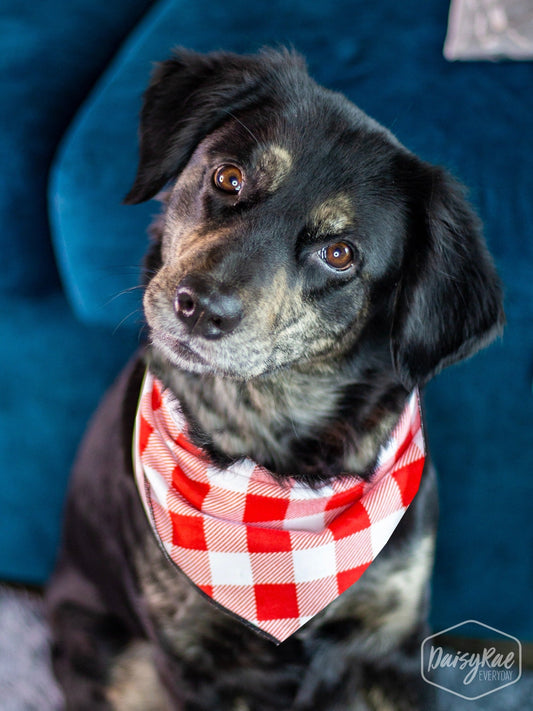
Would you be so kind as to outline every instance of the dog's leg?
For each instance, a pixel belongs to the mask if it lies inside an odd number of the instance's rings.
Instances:
[[[312,692],[305,691],[299,695],[291,711],[428,711],[434,708],[434,689],[424,682],[420,674],[420,644],[424,636],[422,628],[419,634],[414,634],[412,638],[399,648],[384,655],[384,659],[369,662],[354,658],[350,661],[344,663],[344,673],[337,678],[334,683],[322,683],[315,687]]]
[[[145,366],[135,360],[123,373],[103,402],[82,445],[74,468],[65,515],[63,543],[58,564],[47,590],[47,608],[52,630],[54,670],[65,692],[67,708],[77,711],[131,710],[160,711],[164,708],[155,670],[151,662],[148,644],[142,644],[147,636],[133,563],[134,552],[150,533],[134,483],[128,453],[131,442],[131,430],[140,381]]]
[[[114,657],[127,645],[128,635],[126,629],[117,617],[107,612],[97,592],[84,577],[72,568],[62,565],[58,570],[49,589],[48,604],[53,637],[52,656],[54,671],[63,688],[67,709],[79,711],[107,711],[113,708],[105,691],[109,681],[109,673]]]
[[[115,711],[175,711],[176,705],[171,702],[169,697],[161,682],[155,666],[153,645],[147,641],[136,640],[131,643],[115,658],[106,692],[107,697]]]
[[[336,680],[328,679],[327,673],[323,675],[322,682],[318,681],[319,673],[314,688],[302,688],[291,711],[427,711],[434,708],[433,699],[435,691],[422,680],[420,673],[420,646],[425,630],[421,629],[419,633],[415,634],[399,648],[384,654],[382,660],[366,661],[362,658],[353,657],[341,663],[344,668],[342,674],[335,668],[336,660],[332,660],[331,668]],[[337,653],[342,656],[343,650],[338,649]]]
[[[49,589],[48,604],[53,634],[52,657],[54,669],[65,693],[66,708],[70,711],[169,711],[177,707],[171,705],[155,668],[152,643],[133,635],[125,621],[107,609],[98,592],[84,576],[72,566],[62,562],[59,566]]]

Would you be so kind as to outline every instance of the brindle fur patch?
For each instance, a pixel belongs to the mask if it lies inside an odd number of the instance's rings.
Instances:
[[[314,229],[320,234],[329,234],[333,235],[341,233],[353,224],[354,216],[354,206],[348,195],[344,194],[339,194],[323,202],[314,209],[311,214],[311,223]]]

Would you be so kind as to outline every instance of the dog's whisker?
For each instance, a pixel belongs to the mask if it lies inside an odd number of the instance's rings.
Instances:
[[[238,122],[249,134],[252,138],[256,141],[257,145],[261,145],[261,143],[257,137],[251,130],[248,126],[247,126],[229,110],[224,109],[224,112],[231,116],[234,120]]]
[[[109,264],[105,269],[101,269],[102,272],[106,272],[112,270],[114,274],[135,274],[139,275],[144,271],[141,264]]]
[[[141,343],[144,334],[148,332],[148,328],[146,324],[144,322],[139,329],[138,332],[138,343]]]
[[[137,308],[132,311],[121,319],[120,321],[115,327],[113,331],[114,336],[117,332],[124,324],[127,321],[135,315],[141,316],[142,314],[141,310]],[[144,329],[144,324],[143,327]]]
[[[117,299],[121,297],[138,291],[141,291],[145,288],[141,285],[134,285],[136,286],[129,287],[124,289],[110,297],[106,302],[106,307],[112,303]]]

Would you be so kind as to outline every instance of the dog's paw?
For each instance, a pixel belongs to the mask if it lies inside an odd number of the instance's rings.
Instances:
[[[115,659],[111,673],[111,679],[106,696],[114,711],[172,711],[172,705],[156,671],[153,659],[153,649],[150,643],[143,641],[134,641]]]

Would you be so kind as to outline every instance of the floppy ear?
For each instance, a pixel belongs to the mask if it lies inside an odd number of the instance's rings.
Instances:
[[[293,68],[301,68],[305,64],[300,56],[286,50],[276,51],[266,49],[256,55],[243,56],[230,53],[217,52],[204,55],[178,48],[172,58],[158,65],[144,96],[140,129],[140,157],[137,175],[133,186],[123,201],[127,204],[135,204],[148,200],[181,172],[200,141],[224,122],[233,114],[254,104],[269,90],[269,84],[278,72]]]
[[[409,187],[411,211],[407,250],[404,255],[402,270],[397,292],[392,333],[392,355],[395,368],[405,386],[410,389],[416,384],[423,384],[444,367],[471,355],[494,339],[501,331],[505,322],[500,282],[482,236],[479,222],[466,201],[463,188],[442,170],[413,159],[410,168]]]

